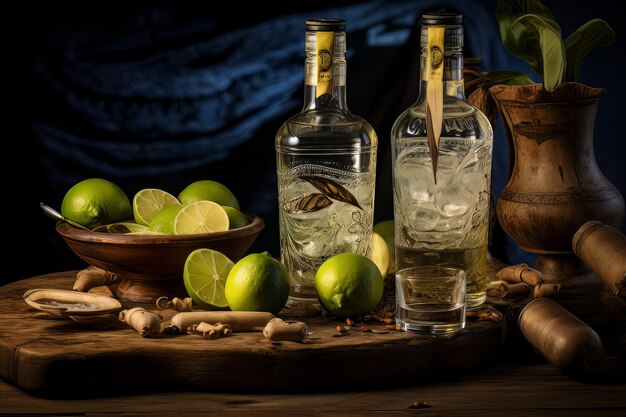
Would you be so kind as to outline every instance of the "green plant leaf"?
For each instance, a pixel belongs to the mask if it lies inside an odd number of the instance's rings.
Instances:
[[[565,52],[561,36],[560,31],[555,30],[554,26],[538,15],[530,14],[526,14],[517,19],[513,24],[513,27],[520,26],[525,28],[523,30],[526,35],[535,34],[527,39],[524,38],[520,39],[521,43],[527,46],[527,50],[532,49],[536,51],[538,45],[540,53],[535,56],[531,59],[527,60],[533,69],[542,75],[544,88],[549,91],[553,91],[556,87],[562,83],[565,71]]]
[[[574,82],[578,77],[583,61],[593,55],[599,46],[607,46],[611,44],[615,37],[615,33],[606,21],[599,19],[592,19],[580,27],[573,33],[569,36],[565,42],[565,48],[567,59],[565,81],[570,81]]]
[[[560,27],[549,9],[537,0],[500,0],[497,5],[496,14],[502,40],[505,47],[513,54],[527,61],[534,60],[537,55],[538,57],[539,47],[538,43],[534,45],[528,42],[529,38],[537,39],[536,32],[528,29],[522,25],[513,25],[522,15],[533,14],[542,17],[556,32],[561,33]],[[538,69],[537,73],[542,73]]]
[[[509,85],[524,85],[533,84],[534,82],[528,74],[520,72],[515,71],[499,70],[495,70],[487,73],[485,76],[489,78],[494,84]]]
[[[512,53],[528,62],[533,70],[542,76],[545,88],[551,91],[562,82],[565,65],[565,56],[560,27],[551,12],[539,0],[500,0],[497,7],[496,14],[504,46]]]

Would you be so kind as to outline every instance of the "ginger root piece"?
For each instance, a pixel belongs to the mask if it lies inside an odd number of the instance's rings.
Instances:
[[[119,320],[127,323],[138,332],[139,332],[142,337],[149,337],[159,335],[161,328],[161,318],[155,314],[140,307],[136,307],[126,310],[122,310],[119,314]]]
[[[546,297],[551,298],[557,298],[561,293],[562,288],[561,284],[555,284],[543,283],[533,288],[533,297],[536,298]]]
[[[267,324],[263,330],[263,335],[268,339],[272,341],[289,341],[302,342],[308,335],[307,325],[303,322],[286,322],[279,318],[272,318]]]
[[[502,284],[502,299],[520,298],[524,298],[529,295],[531,291],[531,287],[525,283],[521,282],[523,283],[507,284],[506,282]]]
[[[74,291],[86,292],[92,288],[102,286],[108,286],[120,282],[121,278],[116,274],[104,270],[90,265],[89,267],[78,272],[73,288]]]
[[[496,279],[505,281],[511,283],[524,283],[532,287],[539,285],[544,282],[543,274],[524,263],[513,265],[506,267],[496,273]]]
[[[540,298],[532,301],[524,308],[520,314],[518,322],[521,331],[530,344],[536,348],[545,358],[565,374],[578,375],[593,373],[598,368],[604,352],[602,341],[595,331],[552,299],[546,298]]]
[[[230,325],[221,323],[216,323],[215,325],[204,322],[200,322],[202,323],[192,325],[191,327],[187,328],[187,333],[199,335],[203,337],[203,339],[209,339],[214,340],[232,335],[232,329]]]
[[[157,299],[156,304],[157,309],[161,310],[164,309],[172,309],[176,311],[183,312],[192,312],[192,299],[189,297],[182,299],[175,297],[171,300],[166,297],[161,297]]]

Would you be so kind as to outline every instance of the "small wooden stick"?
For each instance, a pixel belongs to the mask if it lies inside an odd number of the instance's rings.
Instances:
[[[157,309],[161,310],[166,309],[172,309],[176,311],[183,312],[188,312],[192,311],[192,299],[189,297],[182,299],[175,297],[171,300],[168,300],[168,297],[161,297],[157,299],[156,304]]]
[[[187,333],[199,335],[203,337],[203,339],[209,339],[214,340],[232,335],[232,328],[227,324],[220,323],[216,323],[215,325],[204,322],[200,322],[202,323],[192,325],[191,327],[187,328]]]
[[[533,288],[533,297],[536,298],[546,297],[549,298],[555,298],[559,296],[561,292],[562,288],[561,284],[552,284],[544,283],[537,286]]]
[[[307,325],[303,322],[286,322],[279,318],[273,318],[268,322],[263,331],[263,335],[268,339],[272,341],[288,341],[301,342],[307,337],[308,333]]]
[[[122,310],[119,314],[119,320],[128,324],[138,332],[139,332],[142,337],[151,337],[159,334],[161,327],[161,322],[160,317],[155,314],[140,307],[136,307],[126,310]]]
[[[73,288],[74,291],[86,292],[90,289],[95,287],[112,285],[121,281],[121,279],[118,275],[90,265],[89,267],[78,272]]]
[[[543,283],[543,277],[542,273],[530,267],[524,263],[513,265],[506,267],[497,272],[496,279],[505,281],[511,283],[524,283],[533,287]]]

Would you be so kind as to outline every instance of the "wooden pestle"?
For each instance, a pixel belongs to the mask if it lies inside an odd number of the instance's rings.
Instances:
[[[611,289],[616,296],[620,296],[626,299],[626,236],[616,229],[599,221],[589,221],[579,228],[572,240],[572,245],[574,253]]]
[[[579,375],[593,373],[598,367],[604,353],[602,341],[595,331],[555,301],[548,298],[540,298],[534,300],[524,307],[520,314],[518,322],[521,332],[531,345],[535,347],[545,358],[563,372],[570,375]]]

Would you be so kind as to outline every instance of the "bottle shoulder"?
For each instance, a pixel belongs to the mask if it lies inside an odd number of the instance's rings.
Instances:
[[[464,100],[457,100],[452,102],[444,103],[443,116],[443,123],[441,137],[467,137],[473,139],[493,140],[493,130],[491,124],[486,116],[480,110]],[[426,122],[426,107],[425,103],[416,103],[400,114],[393,125],[391,135],[395,139],[405,137],[427,137]]]
[[[340,109],[311,109],[297,114],[285,121],[276,134],[275,143],[276,147],[287,148],[296,148],[323,149],[330,148],[335,150],[344,148],[348,150],[374,148],[378,145],[377,135],[371,124],[361,117]]]

